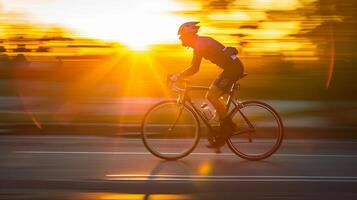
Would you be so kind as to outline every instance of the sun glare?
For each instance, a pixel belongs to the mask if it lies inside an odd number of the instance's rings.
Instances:
[[[23,10],[32,14],[40,22],[60,24],[69,28],[84,36],[92,37],[105,40],[117,41],[126,45],[130,48],[136,50],[145,50],[151,45],[158,43],[169,43],[177,40],[176,32],[179,25],[186,20],[181,17],[174,15],[173,12],[182,9],[182,5],[170,0],[157,0],[153,1],[141,0],[124,1],[110,0],[99,1],[95,0],[78,0],[74,1],[70,0],[56,1],[45,1],[41,3],[32,2],[33,4],[22,3],[23,7],[17,7],[9,0],[4,0],[4,9],[11,10]]]

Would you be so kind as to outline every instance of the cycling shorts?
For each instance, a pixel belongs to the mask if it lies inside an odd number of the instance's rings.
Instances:
[[[227,93],[229,92],[233,84],[241,78],[243,74],[243,67],[242,63],[238,60],[231,63],[230,66],[225,67],[224,71],[216,77],[216,78],[213,83],[213,85],[220,89],[222,92]]]

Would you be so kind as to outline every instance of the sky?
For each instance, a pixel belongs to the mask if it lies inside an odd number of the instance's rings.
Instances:
[[[80,34],[90,37],[107,40],[112,40],[121,42],[133,48],[145,48],[152,44],[163,42],[168,43],[177,41],[177,27],[182,23],[188,19],[172,14],[184,8],[184,5],[178,3],[171,0],[154,0],[150,1],[144,0],[133,0],[129,1],[119,0],[103,0],[99,1],[95,0],[1,0],[2,8],[5,12],[17,12],[29,14],[27,20],[38,22],[60,25],[71,29]]]
[[[186,58],[191,55],[185,48],[180,48],[180,42],[177,36],[177,28],[184,22],[194,20],[200,21],[201,28],[199,34],[211,36],[226,45],[237,47],[240,51],[239,56],[246,64],[247,68],[273,68],[286,70],[303,69],[324,69],[324,73],[321,75],[325,88],[329,88],[338,76],[333,76],[335,70],[340,65],[346,75],[340,75],[344,80],[350,72],[344,68],[353,56],[355,40],[355,19],[350,16],[355,16],[355,8],[349,0],[332,1],[318,0],[219,0],[89,0],[0,0],[0,7],[1,19],[8,18],[14,25],[21,18],[35,27],[42,27],[37,25],[47,24],[51,27],[63,27],[71,33],[75,32],[87,38],[116,41],[133,49],[140,53],[153,51],[159,49],[159,55],[166,58],[164,54],[172,50],[172,57],[179,57],[182,53],[182,58]],[[165,63],[175,63],[170,56]],[[160,47],[149,48],[156,44],[164,44]],[[12,49],[11,44],[6,44],[6,47]],[[177,45],[164,45],[168,43]],[[352,76],[350,80],[356,80]],[[159,61],[165,60],[160,57]]]
[[[66,28],[72,33],[76,33],[84,37],[118,42],[125,45],[134,50],[146,50],[156,44],[180,44],[177,34],[177,29],[183,22],[192,21],[200,21],[201,28],[199,34],[211,36],[226,45],[234,46],[244,50],[245,54],[250,56],[271,55],[284,55],[287,59],[306,60],[317,60],[319,52],[317,43],[310,38],[299,34],[306,34],[322,24],[326,20],[318,15],[310,15],[316,12],[316,0],[246,0],[224,1],[186,0],[67,0],[0,0],[3,12],[16,12],[34,24],[38,22]]]

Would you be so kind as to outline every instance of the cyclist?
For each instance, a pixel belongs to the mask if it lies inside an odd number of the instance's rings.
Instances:
[[[207,99],[212,105],[215,108],[220,120],[220,130],[219,130],[214,143],[207,145],[210,148],[217,148],[223,145],[227,137],[233,132],[235,125],[228,113],[228,112],[225,106],[219,99],[223,94],[228,93],[232,86],[243,74],[244,68],[242,63],[237,57],[238,51],[233,47],[226,47],[221,43],[210,37],[204,36],[200,36],[197,34],[200,27],[197,22],[186,22],[179,27],[178,34],[183,46],[193,48],[194,52],[192,61],[190,66],[182,72],[170,76],[170,80],[175,81],[179,79],[184,79],[198,72],[202,58],[205,58],[224,70],[219,74],[210,86],[206,96]]]

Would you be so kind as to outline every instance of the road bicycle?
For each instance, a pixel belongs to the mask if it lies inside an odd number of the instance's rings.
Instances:
[[[210,89],[207,87],[191,85],[188,80],[184,80],[181,87],[175,82],[170,82],[170,88],[175,92],[179,94],[177,100],[168,100],[162,101],[154,105],[147,111],[142,120],[141,127],[141,134],[144,145],[152,154],[162,159],[169,160],[176,160],[184,157],[190,154],[195,148],[200,141],[202,128],[200,124],[202,123],[207,127],[204,135],[210,144],[214,140],[218,133],[215,128],[216,122],[207,118],[205,114],[196,101],[193,101],[190,96],[191,92],[200,90],[203,91]],[[225,103],[231,117],[236,126],[232,134],[227,138],[226,143],[231,150],[237,155],[244,159],[251,160],[259,160],[267,158],[277,151],[283,141],[284,129],[283,123],[278,113],[269,104],[259,101],[239,101],[237,94],[241,87],[238,80],[231,88],[225,99]],[[247,75],[245,73],[240,79]]]

